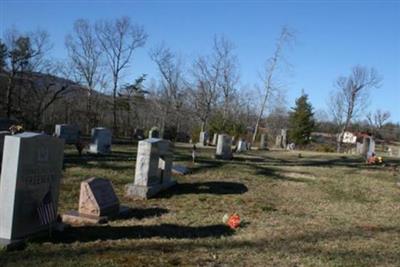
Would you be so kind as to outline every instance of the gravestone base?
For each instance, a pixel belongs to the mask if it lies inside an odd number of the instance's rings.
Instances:
[[[92,215],[82,214],[77,211],[70,211],[62,215],[62,222],[71,225],[77,225],[98,224],[102,224],[106,223],[110,220],[116,219],[122,217],[130,212],[130,208],[124,206],[120,206],[119,208],[119,212],[116,214],[105,216],[96,216]]]
[[[173,165],[172,168],[172,173],[178,175],[185,175],[190,173],[190,171],[187,167],[180,165]]]
[[[25,248],[26,244],[26,239],[20,239],[12,240],[1,238],[0,239],[0,250],[10,251],[13,250],[19,250]]]
[[[159,184],[148,186],[147,186],[136,185],[132,183],[126,185],[126,197],[131,198],[136,198],[145,199],[150,198],[158,193],[167,189],[177,184],[174,180],[167,183]]]
[[[49,233],[50,229],[46,229],[30,235],[25,238],[14,239],[10,239],[0,238],[0,251],[3,250],[7,251],[18,250],[24,249],[26,246],[26,241],[29,239],[49,236]],[[51,227],[51,232],[62,232],[65,230],[64,229],[68,226],[63,223],[58,222],[54,222],[50,227]]]

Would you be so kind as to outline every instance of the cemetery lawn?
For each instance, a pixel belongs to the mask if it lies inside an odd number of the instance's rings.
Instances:
[[[400,201],[399,172],[388,166],[366,166],[361,158],[355,156],[321,153],[301,152],[302,158],[297,157],[299,152],[253,151],[236,155],[233,161],[214,160],[212,148],[199,149],[198,163],[192,166],[189,146],[177,145],[175,152],[175,162],[192,167],[192,174],[184,176],[176,176],[179,185],[150,200],[129,200],[124,197],[124,185],[133,181],[136,146],[114,145],[112,155],[103,157],[85,156],[78,158],[72,146],[66,148],[65,167],[59,204],[59,213],[77,208],[81,181],[94,176],[110,179],[122,204],[133,208],[127,218],[111,221],[107,224],[66,229],[63,233],[53,233],[51,237],[32,238],[22,251],[0,251],[0,266],[172,266],[176,265],[205,266],[400,266]],[[242,226],[233,231],[221,223],[223,214],[237,212],[243,220]],[[400,164],[399,160],[384,158],[391,164]]]

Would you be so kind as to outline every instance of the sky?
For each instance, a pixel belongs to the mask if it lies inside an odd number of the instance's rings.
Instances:
[[[256,84],[261,84],[260,75],[268,58],[272,56],[277,38],[284,24],[296,32],[296,41],[290,49],[285,50],[285,58],[291,67],[289,72],[281,77],[287,97],[287,105],[292,106],[303,90],[307,93],[315,110],[327,110],[327,100],[337,77],[350,74],[352,66],[361,65],[375,68],[383,78],[382,86],[370,92],[369,112],[379,109],[391,112],[391,122],[400,122],[400,1],[310,1],[122,1],[80,1],[76,0],[62,1],[18,1],[0,0],[0,21],[1,37],[9,27],[15,27],[22,32],[44,29],[49,32],[54,46],[52,54],[55,58],[66,59],[65,36],[72,31],[73,22],[81,17],[93,22],[99,19],[112,19],[127,15],[133,22],[143,25],[149,37],[145,47],[136,51],[129,72],[133,78],[145,72],[151,78],[158,78],[156,67],[149,57],[149,49],[163,43],[181,55],[185,59],[188,66],[195,57],[210,53],[213,37],[222,34],[235,44],[235,52],[240,63],[241,87],[252,87]]]

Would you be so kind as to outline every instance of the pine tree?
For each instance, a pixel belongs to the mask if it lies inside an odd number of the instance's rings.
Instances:
[[[311,104],[308,100],[308,95],[302,93],[302,95],[296,100],[295,105],[292,109],[293,110],[290,114],[289,121],[289,132],[288,132],[290,140],[297,145],[304,145],[309,143],[311,134],[315,126],[315,122],[313,116],[313,108]]]

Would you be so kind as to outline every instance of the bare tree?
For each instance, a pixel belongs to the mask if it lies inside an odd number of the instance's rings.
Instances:
[[[168,116],[173,115],[175,118],[175,123],[176,131],[180,132],[181,116],[181,111],[183,104],[183,99],[186,87],[182,69],[182,61],[177,55],[164,45],[161,45],[152,49],[150,53],[151,58],[157,66],[159,72],[161,77],[162,97],[164,103],[163,107],[164,113],[161,131],[163,133],[165,125],[165,120]],[[171,106],[174,114],[170,114],[171,112]]]
[[[259,113],[257,119],[253,135],[252,141],[255,142],[258,131],[258,129],[269,99],[273,92],[277,89],[274,84],[274,81],[279,64],[283,61],[283,54],[282,56],[284,46],[292,42],[294,38],[294,34],[287,27],[283,27],[281,31],[280,36],[277,41],[276,45],[275,50],[272,57],[268,59],[266,68],[265,73],[265,78],[263,79],[264,87],[264,94],[263,99]]]
[[[218,82],[221,72],[221,58],[214,55],[210,57],[199,57],[195,62],[193,68],[193,73],[195,80],[195,86],[192,92],[193,101],[197,116],[198,116],[201,121],[201,131],[204,131],[210,116],[211,111],[217,99],[218,95]]]
[[[60,73],[62,66],[57,64],[49,66],[47,70],[43,70],[42,73],[31,72],[26,74],[23,81],[24,86],[24,90],[21,89],[24,101],[21,109],[22,113],[21,119],[32,129],[43,130],[43,115],[51,106],[59,100],[67,95],[74,86],[77,87],[77,84],[72,83],[69,79],[60,78],[57,74]]]
[[[102,53],[99,42],[96,37],[93,27],[87,20],[79,19],[75,21],[72,34],[67,35],[65,42],[70,59],[79,79],[87,89],[86,112],[86,116],[87,120],[86,125],[86,132],[93,126],[94,118],[92,111],[92,96],[97,84],[99,83],[102,77],[101,69]]]
[[[96,34],[102,48],[106,56],[108,65],[112,73],[113,87],[112,86],[113,94],[113,127],[116,132],[117,129],[117,105],[116,100],[117,96],[118,84],[121,77],[122,71],[128,67],[134,51],[138,48],[144,46],[147,39],[147,35],[142,27],[132,23],[128,17],[124,17],[110,21],[101,21],[96,24]]]
[[[379,109],[377,110],[376,110],[374,114],[370,113],[368,113],[366,117],[367,117],[368,123],[371,124],[369,125],[378,129],[381,129],[386,121],[390,118],[391,115],[389,111],[383,111]]]
[[[331,97],[335,100],[330,102],[337,106],[330,109],[337,111],[336,117],[341,119],[341,127],[337,144],[337,151],[340,152],[344,134],[350,125],[353,118],[362,110],[363,110],[364,104],[368,98],[368,90],[374,88],[378,88],[382,79],[378,74],[375,69],[361,66],[355,66],[349,76],[345,77],[339,77],[336,82],[337,91]]]
[[[137,109],[138,104],[144,101],[145,94],[148,94],[149,92],[143,89],[143,84],[146,79],[147,74],[143,74],[136,79],[133,83],[124,85],[119,91],[118,96],[119,94],[119,103],[124,106],[127,112],[127,125],[124,129],[128,131],[128,135],[131,135],[133,131],[132,122],[132,118],[138,118],[138,107]]]
[[[224,37],[222,35],[221,37],[215,36],[214,39],[214,45],[213,49],[216,56],[221,63],[221,71],[220,76],[218,80],[218,86],[222,94],[223,125],[224,124],[229,114],[229,109],[232,108],[233,98],[236,92],[236,86],[239,81],[238,66],[238,61],[236,55],[233,54],[234,48],[234,44]]]
[[[31,71],[40,71],[47,65],[46,54],[51,47],[49,40],[49,36],[47,32],[40,30],[31,33],[21,34],[14,28],[7,30],[5,37],[5,46],[7,50],[3,47],[3,51],[7,51],[6,55],[4,58],[4,69],[6,72],[8,81],[6,88],[6,99],[5,103],[6,109],[6,115],[9,119],[13,112],[19,112],[15,110],[15,104],[14,102],[16,96],[18,104],[22,101],[21,96],[18,91],[15,97],[15,93],[16,81],[22,78],[25,73]]]

